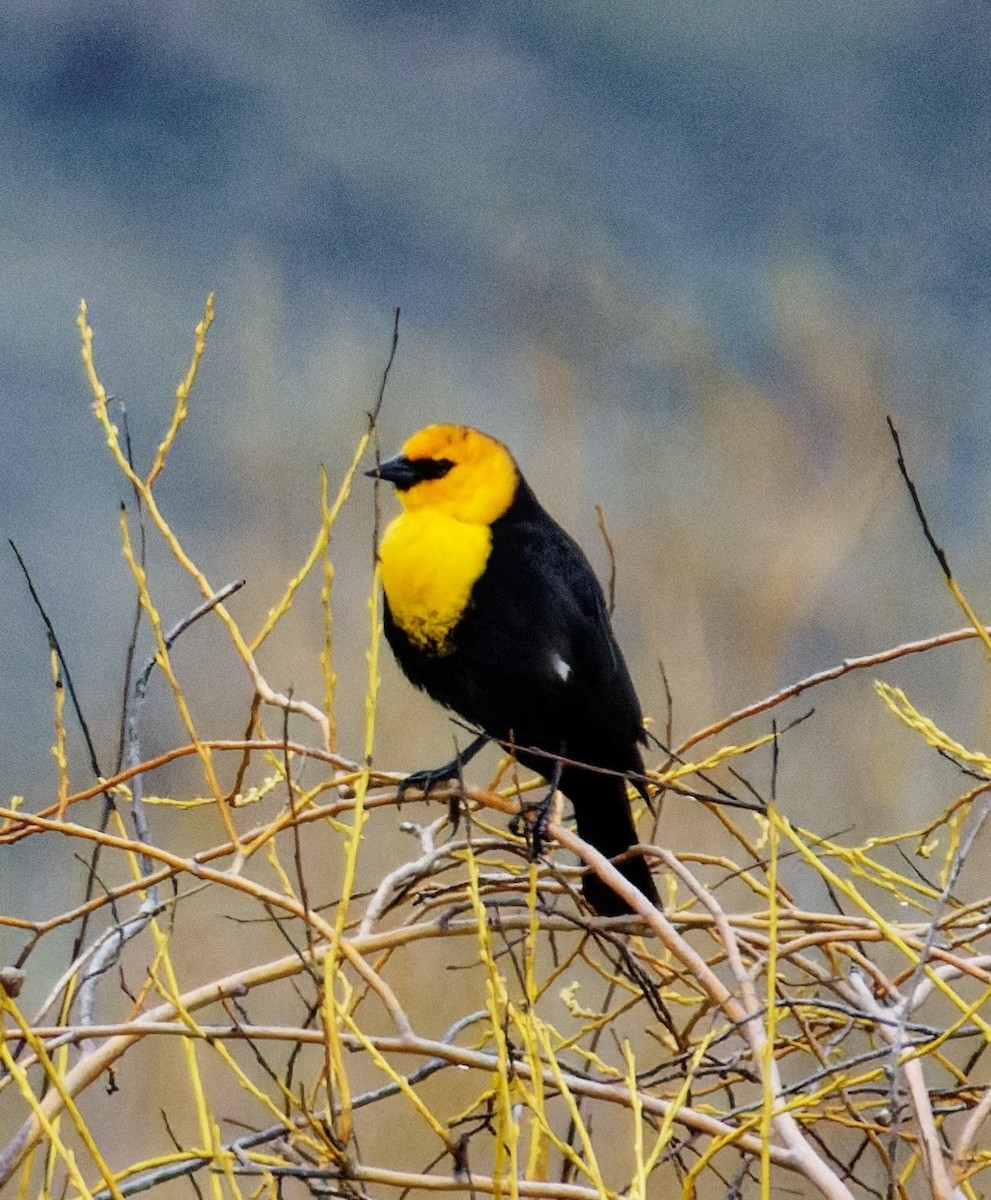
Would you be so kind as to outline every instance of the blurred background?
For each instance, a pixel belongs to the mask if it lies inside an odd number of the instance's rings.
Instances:
[[[601,503],[617,558],[616,626],[648,714],[666,723],[662,662],[672,691],[674,739],[839,659],[963,625],[912,515],[883,418],[893,413],[931,520],[976,610],[989,617],[989,354],[991,19],[979,0],[782,3],[390,3],[36,3],[3,10],[0,362],[0,529],[23,553],[70,664],[106,772],[114,761],[133,588],[119,549],[118,506],[130,498],[91,415],[74,317],[86,297],[103,384],[126,404],[137,464],[147,466],[166,425],[208,291],[216,290],[218,315],[186,425],[156,491],[163,512],[214,586],[247,576],[231,611],[253,633],[305,556],[319,523],[319,464],[337,487],[375,400],[397,305],[402,308],[400,345],[381,417],[384,453],[431,420],[473,422],[506,441],[548,509],[583,543],[603,579],[610,567],[593,508]],[[867,672],[779,710],[779,721],[818,708],[784,745],[777,800],[795,821],[854,838],[926,822],[965,785],[881,708]],[[0,553],[0,793],[40,808],[53,796],[52,702],[45,632],[6,544]],[[341,752],[361,756],[372,544],[372,485],[361,478],[334,532],[336,658]],[[986,750],[986,663],[973,642],[879,671],[963,743]],[[238,734],[246,720],[249,684],[218,623],[205,620],[181,639],[174,659],[204,736]],[[399,678],[384,649],[376,764],[403,771],[448,757],[452,735],[443,715]],[[321,616],[316,578],[261,656],[270,684],[319,702]],[[29,840],[0,862],[0,910],[33,916],[78,897],[82,870],[64,872],[34,902],[26,888],[44,864]],[[197,603],[195,589],[153,537],[149,551],[151,588],[168,625]],[[142,747],[150,756],[185,737],[160,677],[145,712]],[[667,810],[670,843],[690,846],[709,816]],[[202,788],[188,766],[154,782],[159,791]],[[73,725],[73,785],[92,779]],[[765,754],[745,768],[766,795],[771,763]],[[733,742],[767,731],[767,718],[732,732]],[[0,929],[0,960],[22,943]],[[376,818],[387,855],[392,813]]]
[[[389,347],[393,307],[402,306],[401,342],[380,423],[386,453],[428,420],[474,422],[507,441],[550,511],[583,542],[603,578],[609,569],[593,506],[602,503],[618,560],[616,625],[648,712],[664,724],[663,661],[673,693],[675,739],[813,669],[961,623],[908,509],[883,416],[895,415],[933,523],[977,609],[987,608],[990,179],[987,150],[991,24],[981,4],[546,5],[342,4],[168,5],[38,3],[0,16],[3,44],[14,49],[2,76],[2,408],[0,524],[22,551],[60,637],[103,758],[113,761],[133,586],[119,552],[118,503],[129,498],[91,414],[74,319],[86,297],[104,386],[126,404],[137,464],[148,464],[168,419],[207,291],[216,290],[218,315],[187,423],[159,486],[160,505],[213,584],[247,576],[233,611],[254,630],[306,553],[318,521],[318,467],[324,463],[336,488],[372,406]],[[793,737],[791,754],[814,747],[816,773],[798,772],[786,803],[800,821],[830,805],[837,829],[857,820],[916,822],[932,803],[910,740],[880,710],[867,677],[854,677],[813,698],[820,720]],[[0,792],[40,803],[54,783],[46,636],[8,548],[0,556],[0,677],[6,699],[0,746]],[[359,754],[371,552],[372,486],[362,479],[334,534],[341,749]],[[982,656],[969,644],[892,670],[923,707],[965,741],[984,736]],[[378,759],[397,768],[449,750],[445,719],[396,676],[386,655]],[[242,729],[248,684],[215,624],[189,632],[175,652],[184,684]],[[262,660],[272,685],[319,698],[319,612],[313,587]],[[197,602],[194,590],[153,537],[150,580],[167,625]],[[180,730],[162,686],[153,688],[144,742],[149,752],[172,745]],[[842,737],[829,723],[853,717]]]

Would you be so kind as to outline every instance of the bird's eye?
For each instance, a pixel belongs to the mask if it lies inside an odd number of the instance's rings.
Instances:
[[[451,460],[443,459],[415,459],[411,463],[417,477],[417,482],[436,480],[445,477],[455,464]]]

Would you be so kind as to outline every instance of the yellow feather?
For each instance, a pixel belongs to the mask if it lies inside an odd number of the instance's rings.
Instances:
[[[485,568],[491,548],[491,532],[488,526],[462,522],[434,509],[425,508],[405,511],[390,524],[383,537],[380,550],[383,585],[394,620],[414,643],[440,654],[451,651],[450,635],[466,608],[473,585]]]
[[[453,467],[439,479],[426,480],[397,494],[404,511],[387,527],[380,546],[382,582],[393,618],[414,644],[439,655],[452,650],[451,635],[469,603],[472,587],[486,567],[491,548],[491,524],[510,507],[520,479],[511,455],[501,443],[469,427],[435,424],[420,431],[404,444],[403,453],[411,459],[449,460]]]

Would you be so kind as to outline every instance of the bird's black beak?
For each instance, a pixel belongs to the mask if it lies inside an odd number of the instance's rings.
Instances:
[[[377,467],[365,472],[365,476],[381,479],[392,483],[400,490],[406,490],[422,479],[422,475],[417,465],[402,454],[397,456],[381,461]]]
[[[407,490],[419,483],[442,478],[455,466],[450,460],[425,458],[412,460],[401,454],[383,461],[377,467],[365,472],[366,476],[377,478],[393,483],[399,491]]]

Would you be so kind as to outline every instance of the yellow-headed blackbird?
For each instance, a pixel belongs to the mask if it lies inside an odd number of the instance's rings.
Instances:
[[[542,507],[504,445],[473,428],[441,424],[423,429],[406,442],[400,453],[367,473],[395,484],[403,510],[386,528],[380,548],[385,633],[398,662],[410,681],[512,751],[519,761],[558,787],[573,803],[579,835],[610,858],[621,854],[638,841],[624,774],[629,773],[646,799],[640,744],[645,741],[640,707],[627,667],[612,632],[601,588],[582,550]],[[591,872],[583,879],[584,896],[598,913],[608,915],[630,912],[628,904]],[[482,736],[449,765],[409,777],[407,784],[424,787],[454,775],[486,739]],[[634,855],[617,868],[654,903],[659,899],[644,858]]]

